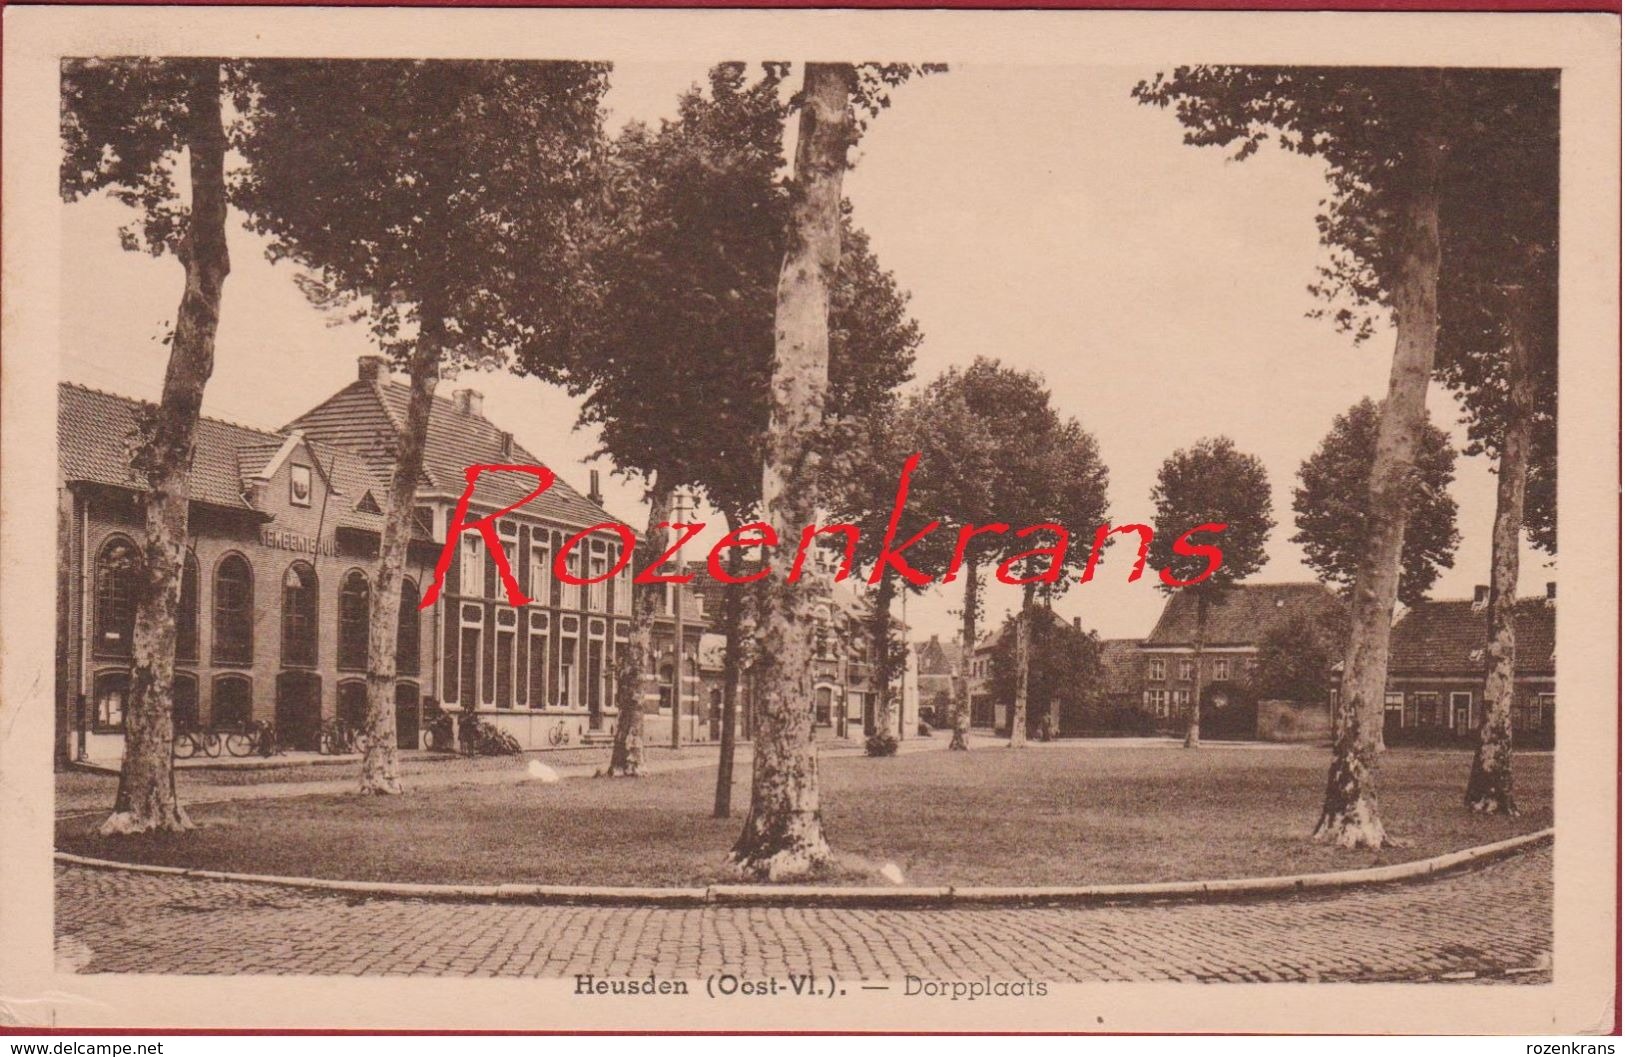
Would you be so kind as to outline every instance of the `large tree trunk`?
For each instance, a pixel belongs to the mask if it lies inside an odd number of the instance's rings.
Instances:
[[[1507,291],[1507,329],[1508,405],[1499,458],[1496,513],[1494,517],[1488,609],[1487,666],[1479,747],[1472,763],[1465,799],[1468,806],[1479,813],[1518,815],[1513,789],[1512,718],[1516,649],[1514,622],[1519,574],[1519,549],[1522,530],[1534,398],[1528,346],[1527,292],[1521,288]]]
[[[727,583],[723,591],[723,607],[724,636],[722,726],[713,814],[715,818],[730,818],[740,683],[742,613],[746,584]],[[742,551],[734,547],[729,553],[729,573],[736,581],[743,573]],[[738,519],[728,516],[727,527],[730,532],[736,527]]]
[[[892,602],[895,594],[895,585],[890,576],[885,575],[878,586],[871,627],[875,701],[875,734],[900,737],[894,712],[890,684],[893,672],[891,626],[890,622]]]
[[[961,630],[961,677],[959,687],[954,699],[952,713],[952,734],[949,750],[968,751],[968,733],[970,729],[971,705],[971,683],[976,634],[978,595],[978,576],[976,564],[967,561],[963,570],[965,578]]]
[[[431,297],[420,304],[419,334],[408,359],[409,393],[406,419],[398,444],[380,541],[379,556],[371,592],[368,627],[366,736],[359,791],[365,795],[399,795],[402,790],[398,775],[396,695],[398,626],[400,619],[400,586],[410,546],[418,484],[421,475],[433,396],[438,382],[441,353],[445,340],[445,324],[435,301]],[[408,619],[419,619],[415,612]]]
[[[643,762],[644,699],[650,691],[658,692],[658,676],[654,644],[654,625],[664,594],[664,586],[660,584],[638,585],[634,591],[634,616],[626,648],[617,655],[616,703],[617,717],[610,762],[605,775],[639,777]],[[635,569],[652,567],[664,550],[667,531],[662,525],[670,520],[674,488],[657,473],[651,487],[649,515],[643,540],[635,559]],[[673,709],[677,710],[682,681],[680,642],[674,656],[674,682]]]
[[[101,826],[102,834],[189,830],[193,826],[176,796],[172,751],[176,623],[189,518],[189,481],[196,431],[205,385],[212,374],[223,284],[231,266],[226,242],[225,135],[221,113],[219,64],[203,61],[188,63],[187,138],[192,199],[184,239],[178,251],[185,277],[160,403],[144,432],[134,463],[147,482],[144,538],[134,620],[129,703],[125,715],[125,751],[114,810]]]
[[[1015,697],[1013,705],[1010,731],[1009,748],[1024,748],[1027,740],[1028,701],[1032,652],[1031,610],[1033,593],[1033,585],[1024,585],[1021,607],[1017,613],[1016,630],[1015,663],[1017,667]]]
[[[1194,646],[1194,674],[1192,698],[1188,713],[1184,748],[1197,750],[1200,746],[1200,731],[1205,639],[1208,610],[1208,592],[1198,588],[1197,599],[1197,625]]]
[[[796,539],[817,517],[815,434],[822,424],[828,383],[830,293],[841,253],[841,191],[853,126],[850,104],[854,73],[850,64],[806,64],[794,172],[795,187],[787,249],[777,292],[775,356],[772,377],[772,408],[763,466],[763,509],[780,540]],[[813,577],[794,583],[774,576],[766,579],[758,625],[757,709],[751,809],[731,859],[743,874],[771,880],[804,875],[829,858],[829,850],[822,832],[813,728],[812,648],[820,586]]]
[[[1351,624],[1334,727],[1336,734],[1322,813],[1313,838],[1347,848],[1380,848],[1388,842],[1378,809],[1377,782],[1391,623],[1398,590],[1401,556],[1417,452],[1425,422],[1425,398],[1434,360],[1437,336],[1437,292],[1440,258],[1435,146],[1422,146],[1424,180],[1406,205],[1398,238],[1403,253],[1391,298],[1397,334],[1389,387],[1379,421],[1376,451],[1370,478],[1365,545],[1357,570],[1350,606]]]

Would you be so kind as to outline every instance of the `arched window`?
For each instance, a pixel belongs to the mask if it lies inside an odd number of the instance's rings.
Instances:
[[[216,570],[214,589],[213,657],[216,663],[249,663],[253,658],[253,579],[249,562],[238,553],[224,556]]]
[[[365,669],[367,662],[367,645],[370,602],[370,585],[365,573],[355,568],[345,575],[339,596],[338,664],[341,669]]]
[[[215,729],[236,729],[246,727],[252,718],[252,684],[247,677],[239,675],[223,675],[214,679],[211,715],[211,726]]]
[[[317,660],[317,623],[318,601],[317,579],[314,571],[308,563],[296,560],[289,566],[282,579],[282,662],[285,667],[315,667]]]
[[[176,618],[176,652],[179,659],[195,661],[199,655],[199,614],[198,562],[194,554],[188,549],[183,559],[183,566],[181,590]]]
[[[417,675],[420,670],[420,651],[421,617],[419,611],[420,593],[415,581],[403,577],[401,589],[401,599],[398,625],[396,666],[399,674]]]
[[[94,652],[104,655],[128,656],[131,652],[140,560],[137,550],[126,537],[113,537],[104,544],[98,556],[95,574],[95,627]]]
[[[177,733],[199,729],[198,688],[196,676],[191,673],[177,671],[174,676],[173,691],[173,716],[174,728]]]

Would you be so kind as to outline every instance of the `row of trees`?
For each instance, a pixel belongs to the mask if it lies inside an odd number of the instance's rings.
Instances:
[[[224,237],[228,200],[267,238],[271,257],[295,260],[314,303],[351,310],[409,376],[412,393],[386,506],[369,643],[369,737],[362,791],[397,793],[392,682],[398,591],[433,388],[446,367],[502,365],[568,387],[618,470],[645,483],[651,504],[645,546],[655,545],[679,487],[701,493],[740,535],[769,528],[786,542],[830,511],[863,528],[860,540],[901,545],[932,525],[908,563],[963,578],[964,664],[971,662],[985,569],[1019,584],[1012,744],[1025,738],[1033,615],[1083,573],[1090,548],[1064,547],[1066,535],[1106,522],[1106,471],[1092,436],[1054,408],[1041,378],[983,359],[900,398],[921,336],[841,195],[849,151],[898,85],[932,67],[810,63],[787,101],[789,66],[769,63],[756,80],[731,63],[682,99],[677,119],[605,136],[601,103],[609,68],[597,63],[78,61],[64,66],[64,196],[108,190],[138,209],[126,245],[179,258],[186,277],[162,399],[139,439],[136,465],[149,487],[124,775],[109,830],[186,829],[170,766],[175,604],[186,528],[186,475],[229,262]],[[1518,531],[1555,547],[1555,84],[1543,73],[1192,67],[1140,85],[1143,101],[1177,107],[1189,140],[1255,152],[1274,129],[1288,148],[1325,159],[1333,192],[1319,225],[1329,251],[1321,286],[1337,321],[1362,339],[1389,308],[1399,331],[1388,398],[1353,411],[1338,426],[1371,439],[1364,503],[1350,499],[1338,451],[1305,476],[1301,496],[1329,491],[1348,509],[1330,532],[1302,528],[1312,563],[1352,591],[1335,754],[1318,834],[1347,846],[1383,844],[1375,781],[1389,620],[1396,598],[1421,590],[1454,536],[1406,530],[1429,487],[1423,396],[1435,374],[1456,390],[1468,412],[1472,445],[1499,459],[1487,717],[1468,797],[1479,810],[1511,811],[1510,700]],[[825,859],[811,731],[811,638],[820,585],[771,577],[730,591],[723,752],[715,810],[726,815],[746,609],[753,614],[758,699],[751,809],[733,857],[743,872],[770,878],[804,873]],[[1209,598],[1258,569],[1272,521],[1263,467],[1221,437],[1175,454],[1158,477],[1151,559],[1180,579],[1206,562],[1169,545],[1195,524],[1226,523],[1225,566],[1198,589],[1198,650]],[[612,773],[637,774],[655,597],[642,593],[621,674]],[[892,598],[923,583],[873,550],[856,555],[875,591],[874,655],[890,674]],[[954,747],[966,747],[968,678],[955,705]],[[920,455],[899,511],[895,467]],[[799,124],[788,177],[780,143],[788,118]],[[178,156],[190,169],[185,204],[173,178]],[[224,172],[228,141],[244,161],[233,180]],[[1026,535],[985,531],[1009,523],[1037,526]],[[880,716],[893,721],[883,676]],[[1186,742],[1199,743],[1197,709]]]
[[[1475,811],[1515,814],[1511,744],[1514,627],[1520,535],[1555,550],[1556,303],[1558,82],[1552,71],[1199,66],[1178,68],[1135,87],[1137,99],[1176,110],[1190,144],[1232,147],[1242,160],[1270,141],[1324,163],[1331,192],[1317,221],[1327,256],[1316,287],[1336,323],[1363,341],[1385,312],[1393,319],[1396,341],[1387,395],[1376,415],[1375,446],[1357,535],[1351,535],[1350,616],[1331,765],[1316,837],[1346,847],[1380,847],[1389,842],[1379,811],[1377,778],[1390,623],[1404,583],[1406,545],[1427,443],[1425,397],[1435,377],[1453,389],[1464,409],[1473,449],[1497,459],[1498,487],[1491,557],[1485,716],[1465,798]]]

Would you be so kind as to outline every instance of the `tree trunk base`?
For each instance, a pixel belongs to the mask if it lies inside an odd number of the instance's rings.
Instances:
[[[363,777],[359,790],[361,795],[374,796],[398,796],[403,794],[404,790],[398,779],[391,775],[372,777]]]
[[[1474,758],[1464,799],[1467,806],[1476,813],[1517,818],[1519,812],[1513,792],[1513,778],[1511,766],[1510,751],[1500,746],[1486,745],[1480,747]]]
[[[177,804],[171,809],[163,811],[151,817],[141,818],[133,811],[115,811],[97,828],[100,836],[134,835],[154,832],[181,833],[188,832],[197,828],[183,808]]]
[[[963,731],[957,729],[953,731],[948,748],[951,751],[968,751],[969,747],[967,739]]]
[[[609,766],[602,774],[606,777],[640,777],[644,753],[640,736],[629,733],[614,745]]]
[[[758,831],[757,816],[753,813],[747,821],[745,832],[729,856],[729,865],[743,877],[760,881],[777,882],[805,878],[830,861],[831,853],[823,835],[819,816],[793,816],[782,825],[766,831]]]
[[[1193,732],[1187,732],[1183,744],[1183,748],[1188,749],[1199,749],[1201,745],[1200,736]]]
[[[1334,760],[1331,766],[1322,814],[1312,834],[1312,840],[1350,850],[1363,849],[1377,850],[1397,843],[1387,835],[1381,820],[1378,802],[1374,794],[1369,792],[1374,786],[1374,774],[1363,760],[1340,753]]]

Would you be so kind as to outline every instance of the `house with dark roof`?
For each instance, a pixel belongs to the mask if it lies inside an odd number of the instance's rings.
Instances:
[[[1473,599],[1426,601],[1407,611],[1396,623],[1391,636],[1388,685],[1384,705],[1384,739],[1387,744],[1472,743],[1482,721],[1488,627],[1488,588],[1479,586]],[[1520,599],[1515,608],[1514,625],[1516,648],[1512,723],[1515,745],[1551,748],[1555,729],[1555,659],[1556,583],[1548,583],[1544,596]]]
[[[1254,669],[1259,648],[1270,631],[1283,624],[1309,623],[1344,604],[1331,589],[1317,582],[1243,583],[1209,598],[1204,639],[1200,660],[1197,655],[1197,596],[1191,591],[1172,592],[1155,627],[1139,647],[1143,707],[1164,730],[1182,729],[1195,694],[1199,662],[1203,736],[1252,738],[1257,734],[1256,705],[1247,689],[1247,677]]]
[[[912,647],[918,676],[919,699],[923,717],[928,715],[933,726],[944,728],[950,725],[952,706],[963,678],[961,667],[962,649],[957,641],[942,642],[938,635],[932,635],[929,640],[914,643]]]
[[[255,720],[273,723],[284,746],[314,750],[325,722],[364,715],[367,612],[388,485],[405,417],[407,387],[391,380],[378,357],[362,357],[355,381],[277,431],[206,418],[199,422],[191,480],[191,518],[177,631],[176,714],[179,725],[229,729]],[[498,521],[504,554],[530,604],[511,606],[478,533],[464,533],[437,605],[418,609],[471,464],[544,464],[482,415],[479,394],[465,390],[433,400],[412,543],[402,588],[397,697],[401,745],[418,746],[420,713],[430,702],[452,709],[467,704],[529,746],[547,747],[558,730],[573,742],[606,728],[613,709],[616,650],[630,632],[630,570],[588,586],[562,584],[552,573],[552,559],[571,537],[581,536],[568,557],[580,575],[606,574],[621,545],[615,531],[582,532],[615,521],[597,499],[559,480],[544,495]],[[71,384],[59,386],[58,758],[116,758],[122,751],[144,486],[130,468],[130,443],[145,405],[139,401]],[[529,475],[482,475],[471,498],[470,515],[489,513],[524,498],[535,485]],[[698,661],[687,666],[679,711],[686,738],[699,736]],[[696,658],[705,626],[698,594],[686,592],[686,653]],[[673,693],[648,695],[647,710],[670,715]],[[656,626],[670,650],[676,614],[669,611]]]

